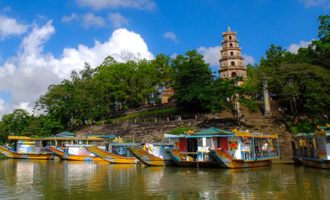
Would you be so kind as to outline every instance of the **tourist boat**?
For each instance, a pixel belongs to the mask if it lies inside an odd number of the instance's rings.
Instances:
[[[252,133],[245,131],[239,131],[235,129],[231,132],[235,133],[231,137],[221,138],[221,144],[218,148],[210,150],[210,154],[216,161],[220,167],[233,169],[236,168],[243,168],[262,167],[271,165],[273,159],[279,159],[279,153],[278,138],[277,134],[268,134]]]
[[[218,167],[218,164],[213,157],[210,156],[210,149],[217,148],[222,143],[218,143],[219,138],[224,138],[229,137],[234,134],[220,129],[214,128],[211,128],[197,132],[189,131],[187,133],[179,134],[180,135],[165,134],[165,138],[175,141],[175,148],[167,150],[172,160],[177,166],[186,167]]]
[[[142,148],[134,147],[129,147],[128,150],[140,161],[144,164],[150,166],[157,166],[172,165],[173,163],[170,157],[166,151],[168,149],[169,149],[173,148],[173,144],[169,144],[155,143],[157,144],[145,143]]]
[[[48,160],[53,158],[53,157],[52,153],[48,152],[45,148],[40,145],[40,143],[28,137],[22,136],[9,136],[10,139],[15,140],[16,140],[15,147],[16,147],[14,151],[10,148],[6,146],[0,146],[0,153],[4,155],[5,157],[15,159],[27,159]]]
[[[292,137],[293,158],[296,163],[302,163],[306,166],[325,169],[330,169],[330,124],[327,124],[327,126],[319,126],[317,131],[315,133],[307,134],[306,133],[297,135]]]
[[[54,155],[58,156],[61,160],[78,161],[98,161],[105,162],[105,160],[88,151],[87,146],[85,145],[67,145],[67,146],[59,148],[60,147],[50,146],[48,147],[49,151],[51,151]]]
[[[177,141],[177,148],[169,150],[170,155],[172,159],[178,166],[189,167],[211,167],[234,168],[243,168],[267,166],[271,164],[271,160],[274,159],[279,158],[279,151],[277,138],[277,134],[266,135],[254,133],[244,132],[236,130],[231,131],[227,131],[215,128],[210,128],[198,132],[194,132],[178,135],[165,135],[165,137],[179,140]],[[260,148],[263,144],[264,148]]]
[[[122,156],[112,153],[109,152],[99,148],[100,147],[94,146],[86,146],[85,148],[90,152],[106,161],[110,162],[112,164],[135,164],[139,161],[134,157],[128,157]]]
[[[34,138],[25,136],[8,136],[8,142],[14,143],[12,149],[4,146],[0,146],[0,152],[4,155],[9,158],[34,159],[53,159],[56,154],[49,150],[48,146],[63,147],[67,145],[73,146],[77,144],[84,145],[100,145],[107,142],[106,139],[93,136],[94,137],[85,137],[83,138],[79,137],[75,137],[73,133],[63,132],[51,137],[38,138]],[[63,150],[61,153],[59,149],[58,154],[63,154]]]

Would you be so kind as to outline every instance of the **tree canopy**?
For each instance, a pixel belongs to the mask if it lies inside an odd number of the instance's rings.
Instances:
[[[271,96],[279,101],[279,105],[285,109],[286,120],[294,126],[300,123],[300,116],[306,116],[316,124],[330,114],[330,19],[329,15],[319,16],[318,39],[311,42],[307,48],[300,48],[296,54],[290,52],[277,45],[271,45],[258,64],[254,66],[248,65],[247,70],[248,80],[240,87],[235,86],[235,80],[222,79],[212,74],[209,65],[204,61],[203,56],[194,50],[188,51],[183,55],[179,55],[174,58],[159,53],[153,60],[129,60],[125,62],[118,62],[110,56],[106,57],[100,66],[90,66],[87,62],[81,72],[73,71],[70,78],[64,80],[59,84],[49,86],[48,91],[40,97],[36,103],[35,109],[44,114],[36,116],[19,109],[3,116],[0,122],[0,136],[2,141],[9,134],[44,136],[52,134],[65,129],[107,121],[114,114],[146,106],[156,105],[160,103],[160,93],[166,88],[174,88],[175,92],[176,112],[183,113],[218,112],[233,108],[233,96],[240,96],[239,101],[255,111],[257,110],[256,102],[262,94],[262,83],[267,80]],[[296,131],[303,131],[308,129],[303,128]]]

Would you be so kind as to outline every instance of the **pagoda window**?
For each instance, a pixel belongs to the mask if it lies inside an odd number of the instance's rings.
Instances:
[[[236,77],[237,77],[237,76],[236,72],[232,72],[231,77],[234,77],[232,78]]]
[[[228,45],[231,47],[233,47],[233,44],[231,43]]]
[[[229,37],[230,41],[232,38],[230,35]]]
[[[233,62],[232,60],[231,65],[234,66],[235,64],[234,60]]]
[[[229,53],[231,54],[229,55],[234,56],[234,53],[232,52]]]

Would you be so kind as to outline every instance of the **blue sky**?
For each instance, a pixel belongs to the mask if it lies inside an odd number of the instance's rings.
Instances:
[[[69,77],[71,70],[80,70],[86,61],[94,67],[101,63],[105,56],[111,55],[120,61],[125,59],[129,55],[150,59],[161,52],[171,56],[182,54],[191,49],[196,49],[205,56],[205,60],[211,65],[214,72],[218,66],[220,44],[222,39],[221,33],[229,27],[238,33],[238,38],[243,51],[246,63],[254,63],[259,61],[271,44],[276,44],[295,52],[299,47],[308,45],[311,40],[317,38],[318,16],[330,13],[330,0],[183,0],[179,1],[169,0],[53,0],[49,1],[35,0],[1,0],[0,6],[0,116],[11,111],[16,108],[25,108],[31,111],[34,101],[47,90],[48,86]]]

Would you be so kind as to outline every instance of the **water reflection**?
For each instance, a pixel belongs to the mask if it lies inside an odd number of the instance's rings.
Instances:
[[[105,163],[67,162],[16,160],[0,160],[0,199],[116,199],[230,199],[330,199],[330,171],[310,168],[298,167],[290,165],[273,165],[272,167],[249,169],[228,170],[220,169],[206,169],[163,167],[146,167],[142,165],[112,165]]]

